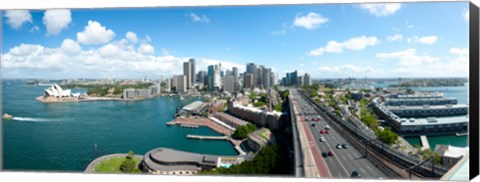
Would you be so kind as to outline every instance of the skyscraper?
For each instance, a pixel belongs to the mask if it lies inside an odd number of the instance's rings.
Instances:
[[[197,80],[196,77],[196,62],[194,58],[193,58],[189,59],[189,60],[191,67],[191,82],[190,80],[192,87]]]
[[[253,83],[255,87],[256,84],[256,79],[257,65],[254,63],[248,63],[246,66],[246,73],[251,73],[253,77],[254,82]],[[246,77],[246,74],[245,75]]]
[[[209,90],[214,90],[214,82],[215,66],[213,65],[209,65],[208,67],[207,82],[207,83]]]
[[[255,77],[256,81],[255,79],[256,82],[255,87],[262,88],[263,88],[263,85],[262,80],[263,76],[262,72],[263,70],[263,66],[259,66],[258,68],[257,66]]]
[[[183,67],[183,75],[187,76],[186,77],[186,82],[187,82],[186,86],[187,90],[189,88],[191,88],[191,83],[192,77],[191,72],[192,74],[191,69],[192,67],[190,62],[184,62]]]
[[[223,82],[224,87],[224,91],[228,91],[228,92],[232,93],[236,92],[235,87],[235,83],[234,76],[232,75],[226,75],[223,77],[224,83]]]
[[[312,84],[312,80],[311,76],[307,73],[305,73],[304,78],[304,85],[309,86],[313,85]]]
[[[254,78],[252,73],[246,73],[245,76],[244,84],[244,88],[246,88],[253,89],[254,87]]]
[[[271,80],[271,70],[269,67],[268,69],[264,67],[262,67],[262,82],[264,89],[269,89],[271,86],[270,82]]]
[[[303,87],[304,81],[304,76],[302,75],[298,77],[297,80],[297,86],[301,87],[302,85]]]
[[[177,93],[183,93],[187,91],[187,86],[188,82],[187,80],[187,76],[183,75],[178,75],[177,78],[177,85],[176,89]]]

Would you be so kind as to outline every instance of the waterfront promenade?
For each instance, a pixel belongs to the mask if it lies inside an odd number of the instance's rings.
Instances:
[[[111,154],[102,156],[97,158],[90,163],[85,170],[84,173],[95,173],[95,166],[99,164],[103,161],[115,158],[124,158],[129,154],[125,153],[117,153],[115,154]],[[134,154],[136,155],[134,157],[142,159],[140,161],[144,160],[143,159],[143,155]],[[137,166],[139,165],[138,163]]]

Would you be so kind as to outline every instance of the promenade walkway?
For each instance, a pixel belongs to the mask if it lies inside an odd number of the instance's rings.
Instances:
[[[125,153],[118,153],[116,154],[111,154],[102,156],[97,158],[90,163],[85,170],[84,173],[95,173],[95,166],[101,163],[102,161],[114,158],[124,158],[129,154]],[[140,161],[144,160],[143,159],[143,155],[134,154],[136,155],[134,156],[141,159]]]
[[[426,136],[425,135],[421,135],[420,137],[422,145],[422,150],[429,149],[430,147],[429,143]]]

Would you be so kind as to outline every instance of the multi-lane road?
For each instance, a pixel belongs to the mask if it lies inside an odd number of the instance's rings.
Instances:
[[[371,179],[376,178],[381,178],[386,179],[388,177],[374,165],[360,152],[352,146],[351,146],[349,142],[343,138],[341,133],[336,132],[334,128],[330,127],[328,135],[327,133],[321,134],[321,130],[326,130],[327,123],[320,115],[311,103],[303,98],[296,90],[291,89],[289,93],[292,103],[294,118],[297,126],[298,134],[301,140],[303,140],[301,146],[307,150],[302,150],[305,163],[306,177],[337,178],[350,178],[353,171],[357,171],[360,175],[361,178],[367,178]],[[336,149],[336,144],[346,144],[347,148]],[[324,152],[329,152],[333,152],[334,156],[325,156],[320,155]],[[320,141],[320,136],[325,138],[324,142]]]

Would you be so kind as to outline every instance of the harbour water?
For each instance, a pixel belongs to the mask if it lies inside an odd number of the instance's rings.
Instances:
[[[40,171],[73,171],[82,172],[91,161],[100,156],[113,153],[126,153],[131,150],[138,154],[144,154],[150,150],[159,147],[167,147],[192,152],[222,155],[238,155],[231,143],[224,141],[200,140],[187,139],[186,135],[191,134],[198,135],[219,136],[221,135],[206,127],[194,128],[186,128],[178,126],[167,126],[166,123],[172,120],[177,107],[183,106],[199,98],[186,98],[182,101],[178,98],[162,97],[138,101],[104,101],[57,103],[43,103],[35,100],[36,96],[43,94],[44,86],[28,86],[25,81],[12,81],[2,80],[2,113],[8,113],[14,116],[13,120],[3,120],[3,165],[5,170]],[[82,89],[74,89],[73,92],[86,92]]]
[[[424,92],[424,91],[431,92],[440,92],[444,93],[444,97],[449,98],[456,98],[459,104],[468,104],[468,83],[465,83],[464,86],[454,87],[410,87],[413,91]],[[447,136],[428,136],[428,139],[430,147],[433,150],[437,144],[443,144],[464,147],[468,146],[468,136],[466,135],[462,136],[451,135]],[[421,146],[420,139],[419,137],[409,137],[405,138],[411,145],[417,144]],[[379,87],[384,88],[391,84],[396,84],[396,82],[390,82],[388,83],[378,84],[374,84],[373,83],[374,87]]]

